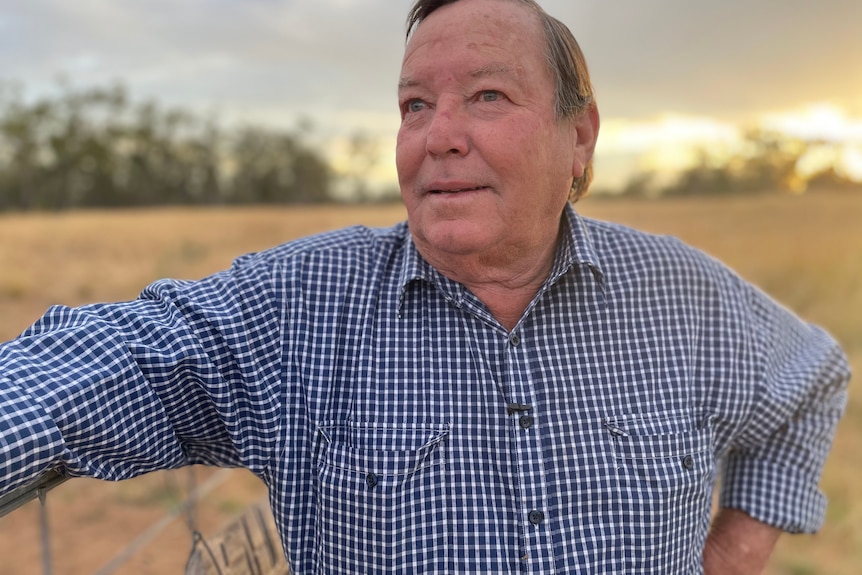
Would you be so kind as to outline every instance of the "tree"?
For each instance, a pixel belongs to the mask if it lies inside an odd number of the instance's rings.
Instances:
[[[256,128],[245,128],[233,140],[231,155],[232,165],[228,195],[229,201],[241,203],[315,203],[330,200],[329,191],[332,175],[328,164],[316,153],[303,144],[295,134],[283,134]]]
[[[0,85],[0,210],[54,209],[154,205],[158,204],[267,203],[303,203],[329,201],[333,174],[321,154],[303,141],[310,128],[305,125],[292,132],[245,128],[230,132],[223,130],[213,118],[206,119],[179,108],[165,109],[153,101],[133,104],[123,86],[77,90],[65,85],[57,95],[28,103],[14,86]]]

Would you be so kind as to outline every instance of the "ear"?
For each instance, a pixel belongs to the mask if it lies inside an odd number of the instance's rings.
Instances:
[[[572,171],[572,176],[576,179],[581,177],[593,156],[599,131],[600,123],[599,113],[596,104],[592,103],[572,120],[575,130],[575,147],[573,156]]]

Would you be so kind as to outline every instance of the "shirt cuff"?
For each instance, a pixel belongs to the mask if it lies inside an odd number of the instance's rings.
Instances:
[[[826,498],[812,479],[793,469],[765,460],[742,454],[732,454],[725,463],[720,496],[719,506],[741,510],[755,519],[790,533],[814,533],[820,529],[824,520],[827,503]]]

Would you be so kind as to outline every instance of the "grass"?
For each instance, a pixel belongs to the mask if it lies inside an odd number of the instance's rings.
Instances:
[[[160,277],[196,278],[223,269],[237,256],[315,232],[357,223],[379,226],[391,224],[405,217],[400,205],[342,208],[333,207],[114,211],[97,211],[56,214],[0,215],[0,341],[15,336],[51,303],[73,304],[134,298],[144,285]],[[790,197],[775,194],[750,198],[683,198],[665,201],[588,199],[577,208],[585,215],[619,222],[657,233],[675,235],[715,256],[809,320],[824,326],[842,342],[858,374],[862,365],[862,194],[836,192]],[[862,561],[862,482],[862,463],[857,447],[862,439],[862,401],[852,392],[847,416],[842,423],[821,485],[831,500],[825,528],[816,537],[783,537],[768,575],[856,574]],[[21,554],[29,536],[17,537],[19,529],[6,518],[0,522],[0,539]],[[164,482],[154,481],[152,499],[157,508]],[[222,498],[225,513],[237,508],[232,496]],[[179,545],[178,566],[185,560],[185,545]],[[60,490],[73,489],[77,482],[70,482]],[[61,497],[54,497],[56,505],[65,505]]]

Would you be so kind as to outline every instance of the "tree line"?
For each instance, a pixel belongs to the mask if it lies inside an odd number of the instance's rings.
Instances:
[[[0,210],[37,210],[95,207],[272,203],[318,203],[332,200],[337,176],[321,152],[308,143],[309,125],[282,131],[253,127],[226,129],[214,120],[177,108],[167,108],[152,101],[133,102],[123,85],[82,89],[65,87],[57,94],[27,102],[16,87],[0,83]],[[369,141],[353,138],[367,149],[356,152],[368,154]]]
[[[816,150],[827,155],[837,156],[838,145],[830,142],[816,140],[810,141],[790,137],[770,130],[752,129],[745,134],[742,144],[733,154],[715,154],[707,146],[696,149],[696,161],[671,179],[663,179],[655,172],[641,171],[629,180],[618,196],[656,197],[695,195],[753,194],[778,192],[799,193],[821,189],[862,189],[862,183],[853,180],[828,163],[819,170],[808,174],[801,174],[799,167],[806,155]]]

